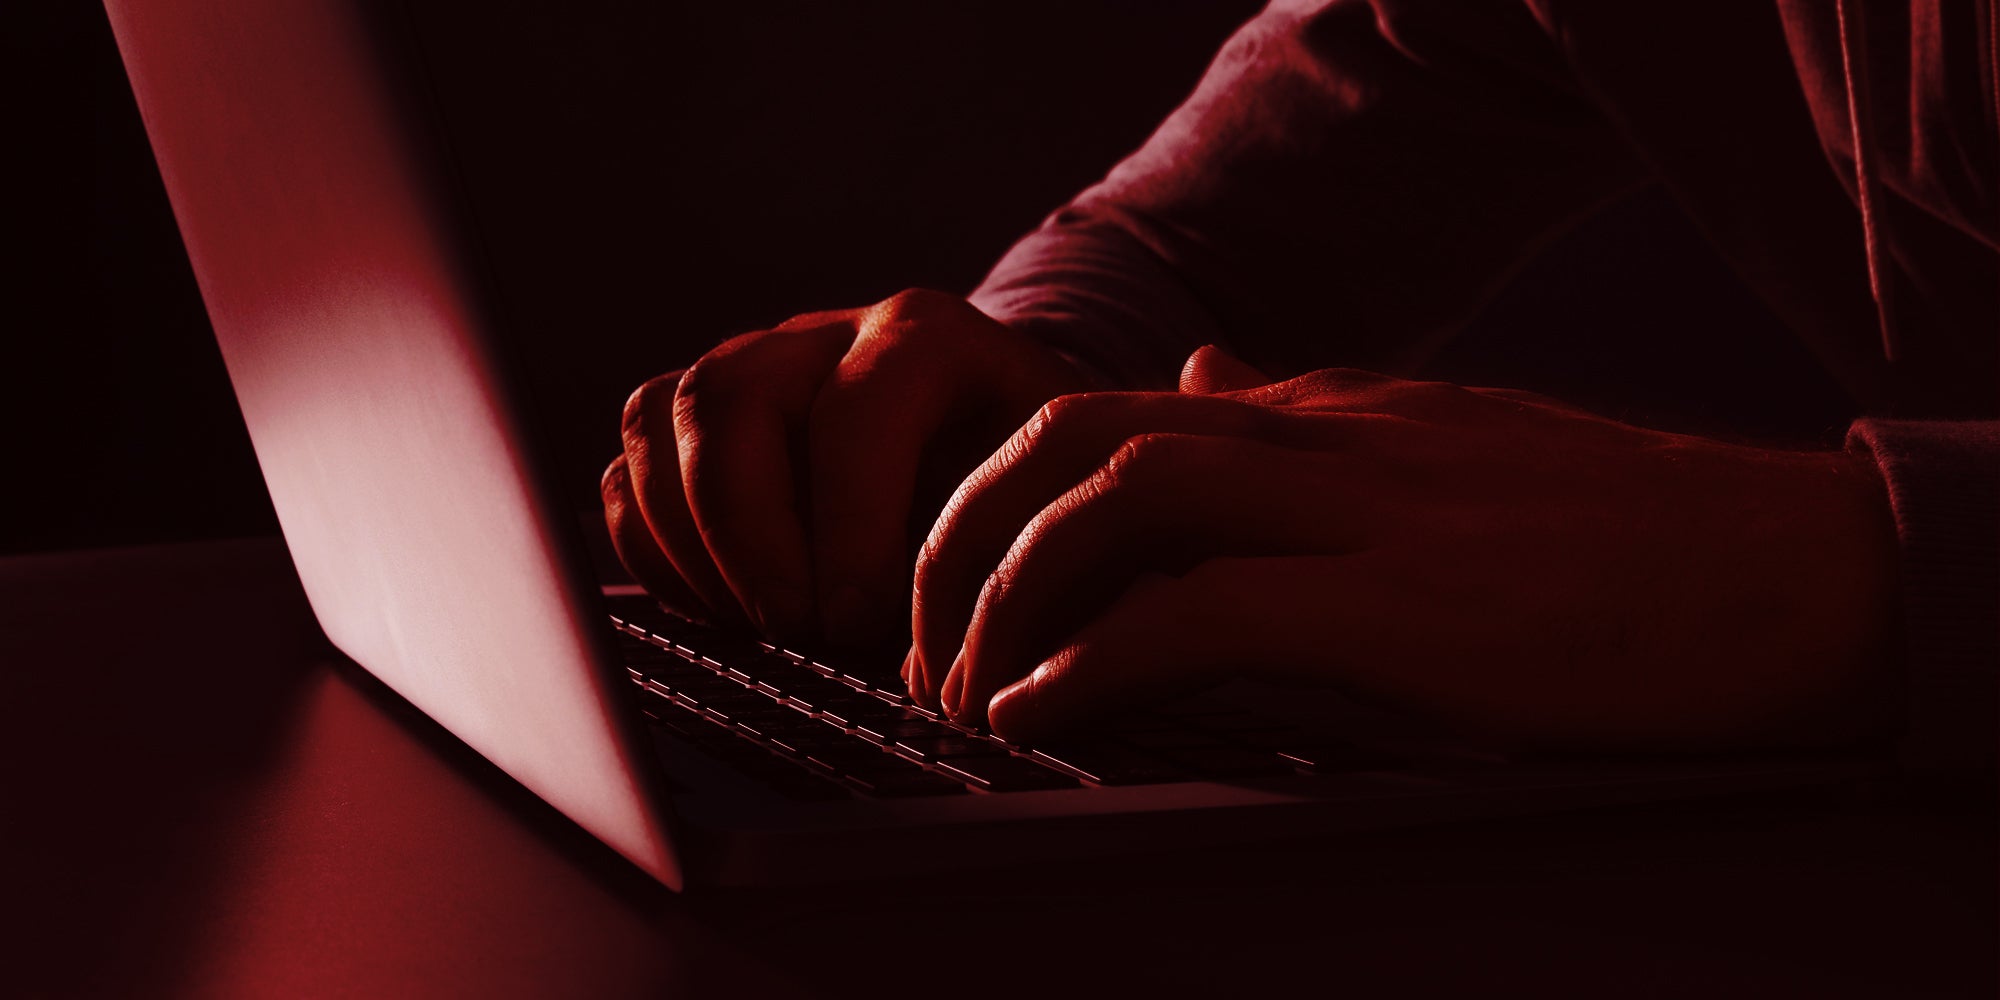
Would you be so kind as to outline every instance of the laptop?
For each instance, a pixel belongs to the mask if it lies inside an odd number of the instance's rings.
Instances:
[[[365,0],[214,0],[195,14],[181,5],[105,0],[114,32],[297,572],[326,635],[344,653],[570,819],[666,886],[813,880],[1091,853],[1299,836],[1325,831],[1447,821],[1827,781],[1860,773],[1854,761],[1820,757],[1610,763],[1495,760],[1322,695],[1240,688],[1146,709],[1068,742],[1022,747],[935,716],[902,695],[895,662],[848,662],[709,629],[666,613],[637,589],[594,580],[575,525],[546,476],[477,242],[429,96],[424,58],[400,3]]]

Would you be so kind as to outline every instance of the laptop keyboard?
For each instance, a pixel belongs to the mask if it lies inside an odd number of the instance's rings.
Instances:
[[[1193,709],[1129,715],[1090,738],[1028,747],[1004,742],[989,731],[963,726],[910,701],[896,672],[828,662],[696,624],[663,612],[647,597],[608,597],[622,664],[640,691],[648,720],[786,796],[806,800],[997,793],[1191,781],[1266,778],[1381,768],[1386,762],[1329,734],[1237,711]]]

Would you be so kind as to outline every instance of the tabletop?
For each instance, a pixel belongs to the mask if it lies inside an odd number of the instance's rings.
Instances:
[[[809,888],[664,891],[326,646],[276,538],[0,558],[0,723],[12,983],[20,996],[828,996],[1211,995],[1301,989],[1346,996],[1935,997],[2000,995],[2000,863],[1992,804],[1985,796],[1890,787],[1810,791],[1276,842],[1254,849],[1156,854],[1027,867],[994,857],[957,874],[864,879]]]

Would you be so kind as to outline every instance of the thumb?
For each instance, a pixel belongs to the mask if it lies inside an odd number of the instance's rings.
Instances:
[[[1208,395],[1254,388],[1270,384],[1273,380],[1255,368],[1212,345],[1204,345],[1193,352],[1185,364],[1179,378],[1179,391],[1183,393]]]

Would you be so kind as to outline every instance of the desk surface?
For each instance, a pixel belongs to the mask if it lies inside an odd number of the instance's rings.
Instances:
[[[1208,994],[1305,985],[1346,996],[1979,996],[1998,993],[1995,821],[1986,805],[1888,793],[1867,799],[1814,793],[1333,838],[1218,854],[996,870],[808,889],[667,894],[323,647],[279,543],[250,541],[0,559],[0,675],[4,676],[6,882],[16,894],[12,965],[26,964],[25,995],[396,996],[882,995],[899,965],[951,995]]]

